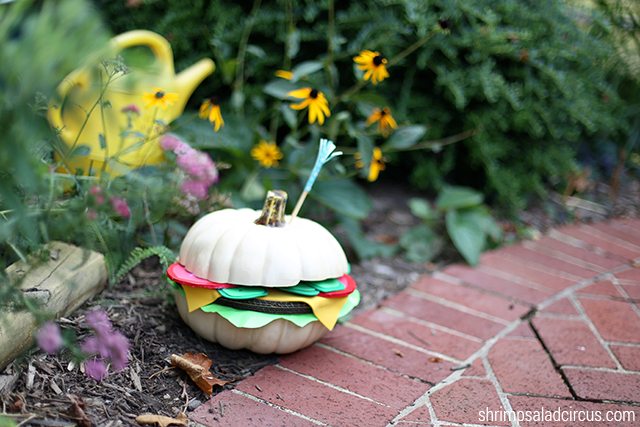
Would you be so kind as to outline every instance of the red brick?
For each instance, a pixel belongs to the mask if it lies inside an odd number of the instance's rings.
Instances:
[[[200,406],[189,415],[190,420],[207,426],[243,427],[251,425],[270,426],[313,426],[314,424],[300,417],[288,413],[268,405],[230,391],[226,391],[218,394]]]
[[[535,317],[533,323],[544,343],[551,353],[557,365],[574,365],[616,368],[615,363],[588,327],[583,321]]]
[[[608,224],[612,227],[623,231],[633,237],[635,240],[640,241],[640,221],[636,220],[637,221],[631,221],[627,219],[619,219],[608,222]]]
[[[504,410],[494,386],[490,381],[477,379],[463,378],[433,393],[430,397],[431,402],[438,420],[461,423],[484,424],[480,422],[480,412],[487,408],[492,411],[500,411]],[[510,425],[510,423],[483,423],[494,425]]]
[[[621,286],[626,292],[629,298],[636,301],[640,301],[640,285],[621,285]]]
[[[542,427],[552,426],[557,427],[592,427],[597,426],[618,427],[622,425],[633,425],[630,422],[622,423],[618,421],[602,421],[594,422],[596,416],[596,411],[603,420],[606,418],[608,411],[630,411],[635,413],[635,421],[640,420],[640,408],[632,406],[622,405],[607,403],[599,403],[583,401],[553,399],[549,398],[523,396],[509,396],[508,398],[514,411],[531,411],[531,415],[541,412],[541,408],[544,408],[545,413],[551,412],[550,417],[554,417],[553,412],[559,410],[563,412],[565,417],[574,417],[573,421],[569,418],[566,422],[549,420],[531,421],[520,421],[520,427],[533,427],[537,426]],[[588,418],[582,422],[578,421],[578,411],[585,411],[580,416]],[[633,414],[629,414],[628,417],[633,417]]]
[[[497,342],[489,352],[489,360],[494,372],[504,391],[514,393],[527,393],[541,395],[567,397],[572,396],[561,378],[554,368],[548,356],[538,341],[533,339],[506,338]]]
[[[427,391],[430,386],[400,376],[384,369],[321,347],[315,346],[281,358],[280,365],[300,373],[315,377],[320,380],[343,388],[399,410],[405,407]]]
[[[618,360],[625,369],[633,371],[640,371],[640,347],[626,346],[615,345],[611,345],[610,348],[616,356]]]
[[[486,371],[484,367],[482,358],[477,358],[471,365],[471,366],[464,371],[462,375],[466,377],[486,377]]]
[[[580,226],[568,226],[558,230],[561,233],[582,241],[587,245],[599,248],[604,251],[616,256],[620,257],[621,260],[630,260],[634,259],[640,255],[640,250],[630,248],[625,245],[616,243],[616,239],[609,237],[603,237],[590,233],[587,228]]]
[[[631,268],[629,269],[615,274],[615,275],[621,283],[625,283],[634,285],[640,285],[640,268]]]
[[[379,310],[361,314],[352,319],[352,323],[363,326],[371,330],[389,335],[424,349],[447,355],[460,360],[464,360],[480,348],[483,343],[443,331],[434,329],[394,314]]]
[[[640,318],[634,311],[629,303],[621,301],[580,298],[579,300],[591,320],[603,338],[608,341],[631,342],[640,343]]]
[[[597,268],[590,268],[585,266],[581,266],[559,259],[548,253],[543,253],[535,250],[529,249],[519,245],[513,245],[500,250],[510,257],[522,260],[528,264],[542,269],[551,272],[555,271],[584,279],[592,277],[601,271]]]
[[[604,235],[609,236],[614,236],[618,239],[636,247],[640,251],[640,239],[625,230],[620,230],[606,223],[602,222],[603,223],[595,223],[584,226],[591,232],[596,233],[601,237]]]
[[[576,292],[580,295],[596,295],[607,296],[617,298],[621,298],[623,297],[613,284],[611,281],[598,281]]]
[[[413,426],[424,424],[431,425],[430,421],[431,419],[429,411],[426,405],[421,405],[414,410],[406,416],[401,419],[398,423],[398,425],[405,425],[409,424]]]
[[[577,368],[562,368],[563,371],[577,396],[586,399],[595,399],[640,402],[640,375],[609,371],[588,370]]]
[[[529,306],[516,303],[507,299],[498,297],[478,290],[470,287],[441,281],[429,276],[424,276],[411,287],[418,290],[443,299],[460,304],[478,311],[506,320],[515,320],[523,316],[530,310]]]
[[[582,264],[585,262],[600,267],[602,271],[610,270],[623,264],[617,257],[612,258],[606,254],[598,254],[586,248],[572,245],[564,241],[559,240],[551,236],[546,236],[532,244],[538,250],[543,252],[548,251],[570,257],[576,259],[576,263]]]
[[[523,322],[508,334],[508,337],[534,338],[536,338],[536,337],[528,323],[529,322]]]
[[[578,313],[574,306],[570,300],[566,298],[559,300],[540,311],[546,313],[562,314],[573,315],[577,315]]]
[[[439,363],[430,363],[429,360],[432,356],[409,348],[394,344],[379,338],[345,327],[339,327],[321,341],[322,343],[376,364],[386,367],[390,371],[418,378],[432,383],[436,383],[445,378],[451,373],[450,368],[454,365],[446,360]],[[400,357],[397,352],[401,353]]]
[[[526,260],[505,256],[498,251],[484,254],[481,258],[481,265],[502,271],[519,278],[544,287],[556,290],[561,290],[573,285],[576,283],[578,278],[568,278],[563,276],[564,273],[559,273],[542,269],[539,266],[536,268],[526,264]]]
[[[290,372],[285,371],[273,366],[269,366],[259,371],[254,376],[239,382],[237,389],[246,393],[328,424],[356,426],[367,425],[385,425],[397,414],[396,410],[332,388]]]
[[[443,273],[456,278],[471,285],[507,296],[530,304],[537,304],[554,293],[550,290],[545,291],[524,286],[517,282],[494,276],[482,271],[459,265],[454,265],[443,270]]]
[[[484,339],[489,339],[505,327],[502,324],[457,310],[428,300],[404,293],[400,293],[386,300],[383,305],[405,313],[422,320],[429,321],[464,333],[473,336]]]

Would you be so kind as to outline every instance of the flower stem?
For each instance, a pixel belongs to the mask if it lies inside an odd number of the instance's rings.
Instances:
[[[234,82],[234,92],[243,93],[244,77],[244,71],[246,52],[249,39],[259,9],[261,4],[261,0],[254,0],[253,6],[244,28],[239,44],[238,52],[236,61],[237,65],[236,74],[236,78]],[[242,112],[244,106],[240,105],[238,109]]]

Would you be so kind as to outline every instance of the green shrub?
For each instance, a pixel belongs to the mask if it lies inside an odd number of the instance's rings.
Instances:
[[[354,83],[349,58],[364,48],[378,50],[392,58],[439,26],[446,28],[389,69],[392,77],[376,88],[368,87],[352,98],[350,121],[371,103],[390,105],[399,122],[426,125],[425,139],[434,139],[475,129],[475,136],[448,148],[432,143],[432,151],[390,157],[411,169],[411,183],[422,189],[439,189],[446,182],[458,182],[483,190],[488,199],[511,211],[523,207],[531,196],[543,194],[547,187],[561,184],[573,165],[578,142],[589,138],[624,134],[620,100],[607,75],[611,50],[610,27],[596,11],[580,9],[561,1],[480,0],[475,2],[442,0],[413,0],[323,3],[282,1],[260,4],[197,0],[188,9],[179,1],[146,1],[127,9],[124,2],[97,1],[116,33],[137,27],[153,29],[168,37],[184,65],[204,56],[214,57],[221,71],[205,90],[225,96],[227,111],[233,109],[257,133],[265,118],[260,115],[268,101],[261,88],[277,68],[289,69],[292,64],[318,59],[323,63],[328,96],[340,93]],[[357,136],[348,141],[342,138],[340,143],[357,145]]]

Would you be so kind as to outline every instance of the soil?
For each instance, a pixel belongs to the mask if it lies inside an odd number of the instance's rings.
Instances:
[[[97,299],[87,303],[71,317],[58,321],[63,328],[71,329],[81,338],[89,332],[84,325],[84,314],[98,306],[107,311],[115,327],[131,341],[130,364],[124,371],[113,373],[100,383],[87,378],[78,366],[70,362],[70,354],[50,355],[34,350],[12,364],[2,373],[15,381],[3,388],[0,382],[0,400],[3,414],[14,414],[14,421],[23,425],[47,426],[88,425],[110,426],[135,425],[135,416],[145,413],[160,414],[174,417],[182,412],[187,414],[209,398],[182,373],[170,368],[169,356],[186,352],[205,353],[213,362],[212,371],[215,376],[228,382],[224,387],[214,386],[214,394],[226,388],[233,388],[235,383],[264,366],[276,362],[278,357],[259,355],[246,351],[233,351],[200,339],[180,319],[173,303],[168,296],[168,288],[159,265],[152,260],[136,267],[121,283],[108,289]],[[571,202],[577,206],[568,208],[560,195],[551,195],[545,203],[522,213],[519,226],[504,222],[503,228],[514,237],[517,229],[525,228],[542,232],[548,227],[574,219],[588,221],[614,216],[638,216],[640,212],[640,180],[629,179],[624,181],[620,193],[624,195],[613,202],[609,199],[609,190],[606,184],[598,183]],[[413,264],[405,261],[401,255],[386,259],[373,259],[354,264],[351,271],[364,298],[356,311],[373,307],[386,297],[404,288],[421,274],[439,268],[443,264],[459,260],[453,250],[445,250],[434,264]],[[407,198],[419,195],[390,184],[382,184],[370,188],[375,207],[364,225],[369,238],[394,244],[403,232],[419,222],[408,211]]]

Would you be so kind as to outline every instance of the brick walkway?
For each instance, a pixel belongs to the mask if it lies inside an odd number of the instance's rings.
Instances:
[[[237,384],[235,389],[222,392],[192,413],[192,420],[207,425],[241,426],[298,425],[374,426],[397,425],[549,425],[549,422],[481,421],[479,411],[565,409],[593,411],[631,410],[640,424],[640,219],[585,225],[573,225],[554,230],[539,240],[526,242],[484,254],[477,269],[455,264],[420,280],[406,290],[384,301],[379,309],[361,313],[309,349],[280,358],[280,362]],[[584,425],[574,420],[550,425]],[[616,421],[596,425],[624,425]]]

